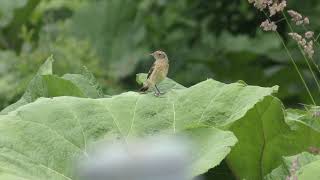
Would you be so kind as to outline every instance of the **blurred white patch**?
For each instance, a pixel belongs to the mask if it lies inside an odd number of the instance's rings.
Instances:
[[[190,166],[191,165],[190,152],[186,142],[183,138],[173,137],[162,137],[153,137],[145,139],[137,139],[124,142],[124,141],[113,143],[102,143],[94,148],[93,152],[89,153],[89,158],[86,158],[78,162],[77,176],[82,180],[189,180],[191,171]]]

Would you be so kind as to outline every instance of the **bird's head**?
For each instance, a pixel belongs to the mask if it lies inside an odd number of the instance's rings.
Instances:
[[[150,54],[152,56],[157,60],[158,59],[167,59],[167,56],[165,52],[159,50],[157,51],[156,51]]]

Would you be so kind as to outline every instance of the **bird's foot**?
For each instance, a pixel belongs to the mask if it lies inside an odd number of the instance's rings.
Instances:
[[[160,92],[155,92],[155,94],[154,95],[158,97],[159,96],[164,94],[166,93]]]

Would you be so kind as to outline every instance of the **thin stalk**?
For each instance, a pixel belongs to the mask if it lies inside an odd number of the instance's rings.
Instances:
[[[278,20],[275,22],[276,24],[284,20],[285,20],[285,18],[281,18],[283,19]]]
[[[310,71],[311,72],[314,79],[317,85],[319,91],[320,93],[320,85],[318,79],[315,74],[309,62],[309,61],[300,45],[298,44],[299,49],[302,54],[307,65]],[[291,32],[294,32],[292,27],[289,21],[288,20],[288,19],[283,11],[282,10],[282,14],[285,19],[287,24],[289,27]]]
[[[292,63],[302,82],[302,83],[304,86],[313,104],[316,105],[315,101],[312,95],[310,90],[307,85],[300,71],[291,54],[284,41],[278,31],[275,31],[275,33],[277,36],[279,40],[280,40],[286,51],[288,56]],[[263,11],[263,12],[268,19],[270,21],[271,21],[268,15]]]
[[[278,32],[275,32],[275,35],[276,33],[279,40],[280,40],[284,47],[286,51],[288,56],[292,63],[302,82],[313,104],[316,106],[315,100],[314,99],[309,88],[308,87],[300,71],[291,54],[285,43],[282,38]]]
[[[317,43],[320,36],[320,33],[319,33],[315,40]]]
[[[312,57],[311,60],[313,64],[316,68],[319,73],[320,73],[320,69],[318,65]]]

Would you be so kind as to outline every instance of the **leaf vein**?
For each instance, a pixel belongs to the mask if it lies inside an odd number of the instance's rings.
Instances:
[[[228,86],[226,85],[222,87],[221,87],[218,93],[211,97],[211,99],[209,103],[205,108],[202,113],[200,118],[198,122],[198,124],[200,124],[202,119],[203,119],[203,117],[205,113],[209,107],[218,96],[219,95],[224,91],[221,91],[225,88],[224,87]]]
[[[126,138],[127,136],[127,139],[130,134],[132,130],[135,119],[136,111],[139,99],[142,97],[140,96],[139,95],[136,101],[135,106],[133,113],[133,117],[131,123],[130,128],[128,132]]]
[[[65,178],[69,180],[73,180],[70,177],[66,176],[60,172],[47,166],[46,166],[43,164],[34,160],[28,156],[11,148],[7,147],[6,148],[14,152],[23,156],[31,161],[30,163],[35,164],[37,164],[44,168],[45,168],[59,175],[60,175]],[[2,154],[0,154],[2,156],[7,157]],[[37,163],[34,163],[35,162]]]
[[[81,124],[78,117],[73,109],[69,106],[66,106],[70,108],[70,111],[72,115],[79,125],[80,127],[83,138],[84,146],[84,152],[87,157],[88,155],[86,151],[87,148],[86,137],[84,133],[84,129]]]
[[[17,121],[21,121],[26,122],[33,123],[46,128],[48,129],[55,134],[63,139],[67,142],[69,143],[81,151],[85,154],[86,154],[81,148],[74,143],[69,140],[64,136],[59,133],[55,130],[48,126],[48,125],[33,121],[27,120],[21,120],[23,119],[19,116],[16,116],[20,118],[20,120],[14,120]]]

